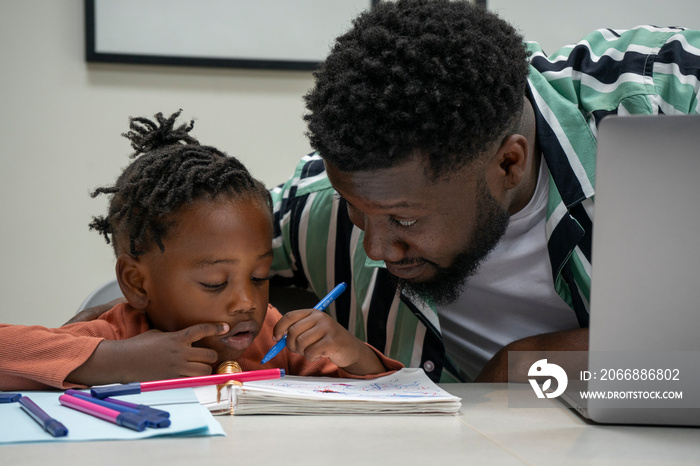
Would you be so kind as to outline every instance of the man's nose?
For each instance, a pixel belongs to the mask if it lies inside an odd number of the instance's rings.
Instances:
[[[364,229],[364,233],[363,246],[369,258],[376,261],[397,262],[405,258],[407,247],[405,242],[392,233],[391,228],[388,221],[378,220],[373,220],[365,218],[363,223]]]

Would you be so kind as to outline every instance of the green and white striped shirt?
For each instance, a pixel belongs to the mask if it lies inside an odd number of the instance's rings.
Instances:
[[[531,54],[528,96],[535,110],[538,143],[551,173],[546,226],[548,249],[556,291],[574,311],[582,328],[588,326],[588,300],[590,289],[591,240],[595,174],[596,130],[601,118],[613,114],[688,114],[700,112],[700,31],[642,26],[629,30],[601,29],[547,57],[536,42],[527,44]],[[434,381],[456,381],[455,371],[446,357],[436,308],[425,302],[413,300],[397,292],[396,283],[381,262],[369,260],[363,248],[363,232],[352,225],[348,217],[345,202],[337,197],[325,174],[323,161],[316,153],[301,159],[293,177],[286,183],[272,190],[275,207],[274,270],[276,283],[311,289],[321,297],[340,282],[347,282],[350,288],[330,306],[328,312],[353,333],[387,355],[411,367],[422,367]]]

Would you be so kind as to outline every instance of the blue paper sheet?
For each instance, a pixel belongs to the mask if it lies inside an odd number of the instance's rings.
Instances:
[[[20,393],[29,397],[47,413],[65,425],[69,432],[66,437],[55,438],[42,429],[42,427],[21,409],[19,403],[0,403],[0,444],[30,442],[55,442],[109,440],[129,440],[162,436],[210,436],[225,435],[222,427],[205,407],[199,404],[193,390],[187,388],[182,389],[147,392],[142,394],[117,397],[123,400],[155,407],[170,412],[171,426],[164,428],[148,428],[141,432],[122,427],[61,405],[57,399],[63,392],[53,391],[28,391]]]

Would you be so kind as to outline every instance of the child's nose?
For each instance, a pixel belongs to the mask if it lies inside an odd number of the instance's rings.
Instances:
[[[255,304],[254,293],[254,286],[252,284],[243,284],[235,289],[231,296],[230,302],[227,307],[227,312],[231,315],[241,312],[251,312],[254,308]]]

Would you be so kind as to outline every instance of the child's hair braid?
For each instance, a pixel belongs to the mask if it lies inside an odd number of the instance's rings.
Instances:
[[[210,146],[203,146],[189,134],[195,121],[175,127],[175,121],[183,110],[179,110],[166,119],[161,112],[155,115],[155,122],[146,118],[130,118],[130,131],[122,135],[130,140],[135,151],[131,156],[134,160],[123,172],[113,186],[100,187],[90,194],[93,198],[101,194],[111,195],[107,216],[94,217],[89,226],[103,235],[108,243],[112,242],[116,254],[127,252],[134,256],[143,255],[154,243],[164,252],[163,240],[171,223],[167,217],[182,206],[203,198],[212,199],[220,195],[260,200],[265,207],[272,211],[270,194],[263,184],[254,178],[240,161]],[[128,249],[119,242],[127,240],[129,244]]]

